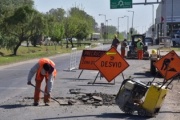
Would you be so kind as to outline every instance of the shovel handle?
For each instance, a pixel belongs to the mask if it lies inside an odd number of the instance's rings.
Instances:
[[[40,90],[40,91],[46,95],[48,95],[48,93],[47,93],[42,90],[38,88],[33,84],[29,84],[32,86],[36,89]]]

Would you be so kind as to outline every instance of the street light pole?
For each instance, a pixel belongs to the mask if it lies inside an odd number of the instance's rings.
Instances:
[[[108,19],[106,20],[107,24],[107,40],[108,38],[108,21],[112,19]]]
[[[129,25],[129,16],[125,16],[123,17],[127,17],[127,39],[128,41],[128,37]]]
[[[152,4],[152,37],[154,41],[154,28],[155,30],[154,25],[154,4]]]
[[[127,12],[132,12],[133,13],[132,18],[132,25],[131,32],[131,36],[133,33],[133,27],[134,15],[134,11],[129,11]]]
[[[166,7],[167,6],[167,1],[166,0],[163,1],[163,5],[162,6],[164,6],[163,11],[164,11],[164,28],[163,28],[164,33],[166,33],[165,35],[167,35],[167,17],[166,18],[167,8]],[[169,29],[170,28],[170,26],[168,27],[168,30],[171,30]],[[158,34],[157,36],[159,36],[159,34],[157,33],[156,34]],[[170,34],[168,34],[169,36]],[[171,33],[169,32],[169,33]]]
[[[173,29],[174,19],[173,21],[174,16],[174,12],[173,9],[174,11],[173,7],[174,1],[172,0],[172,9],[171,13],[172,11],[171,15],[172,13],[171,18],[171,23],[172,21],[171,26],[171,35],[175,34],[173,33]],[[166,19],[166,18],[165,17],[165,19]],[[165,25],[165,27],[166,27],[166,26]],[[166,34],[166,33],[165,32],[165,34]]]
[[[106,33],[106,15],[104,14],[99,14],[99,16],[104,16],[105,18],[104,26],[104,30],[105,34],[103,35],[107,34]],[[104,41],[105,39],[105,35],[104,37]]]
[[[123,17],[118,17],[118,33],[119,31],[119,18],[125,18]]]

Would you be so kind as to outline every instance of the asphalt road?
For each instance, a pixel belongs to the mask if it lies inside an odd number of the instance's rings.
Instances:
[[[118,106],[114,104],[112,105],[92,106],[94,105],[85,105],[81,103],[74,105],[67,105],[61,106],[56,102],[52,100],[50,106],[44,106],[43,101],[40,102],[40,106],[36,107],[32,106],[33,100],[33,96],[34,88],[27,85],[27,77],[29,70],[34,64],[38,59],[32,60],[6,66],[0,66],[0,97],[1,95],[0,104],[0,120],[60,120],[58,119],[67,120],[105,120],[134,119],[146,119],[148,118],[143,118],[136,115],[129,115],[125,114],[120,110]],[[115,85],[110,84],[103,78],[98,77],[96,80],[96,84],[92,85],[87,83],[94,81],[97,75],[98,71],[86,70],[83,71],[79,79],[77,78],[80,74],[81,70],[77,70],[69,71],[70,54],[66,54],[49,57],[55,62],[58,72],[57,77],[55,82],[52,94],[53,98],[61,99],[59,98],[65,99],[69,97],[77,97],[76,95],[70,94],[69,89],[80,89],[84,93],[96,93],[115,94],[116,95],[123,80],[122,74],[118,75],[115,80]],[[178,86],[180,83],[175,80],[175,88],[171,93],[177,93],[172,97],[173,94],[168,94],[167,99],[160,112],[156,117],[147,119],[157,120],[161,119],[168,120],[179,120],[180,116],[180,103],[178,100],[180,99]],[[124,78],[128,78],[130,76],[137,80],[145,82],[151,81],[155,78],[149,73],[150,61],[148,60],[133,60],[129,59],[125,61],[127,61],[130,66],[123,72]],[[77,61],[79,61],[82,52],[78,50],[77,55]],[[107,50],[110,45],[106,45],[102,47]],[[157,81],[162,81],[162,78],[156,78]],[[102,49],[101,45],[100,47],[96,49]],[[43,90],[44,85],[43,83],[42,88]]]

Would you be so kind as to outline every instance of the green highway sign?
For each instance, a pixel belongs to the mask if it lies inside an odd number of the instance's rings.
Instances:
[[[110,0],[110,9],[115,9],[128,8],[132,8],[132,0]]]

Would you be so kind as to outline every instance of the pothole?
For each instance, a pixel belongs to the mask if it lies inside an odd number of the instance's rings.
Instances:
[[[72,97],[52,97],[55,99],[58,101],[59,101],[60,105],[79,105],[77,104],[82,105],[92,105],[96,106],[109,105],[107,106],[115,104],[115,99],[116,95],[114,94],[98,93],[97,92],[91,93],[84,93],[80,92],[80,89],[71,89],[69,90],[70,94],[74,94],[76,96]],[[30,100],[28,99],[33,99],[33,97],[23,97],[25,98],[21,101],[24,102]],[[42,97],[41,99],[43,99]]]

